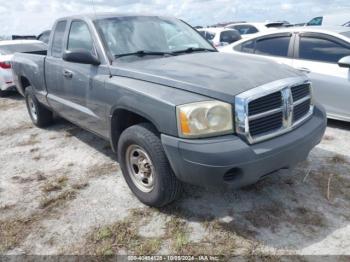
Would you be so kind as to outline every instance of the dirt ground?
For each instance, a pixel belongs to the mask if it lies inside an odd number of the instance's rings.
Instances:
[[[16,94],[0,99],[0,254],[173,254],[272,255],[289,254],[350,255],[350,124],[330,120],[323,142],[311,152],[307,161],[291,171],[279,171],[255,185],[236,191],[224,191],[186,186],[183,196],[179,201],[163,209],[152,209],[141,204],[132,194],[125,183],[114,155],[107,142],[61,119],[57,119],[55,125],[46,129],[34,128],[28,117],[23,98]]]

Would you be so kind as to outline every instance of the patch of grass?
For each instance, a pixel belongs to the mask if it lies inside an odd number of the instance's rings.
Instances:
[[[49,192],[62,190],[67,184],[68,178],[66,175],[64,175],[57,178],[52,181],[49,181],[46,183],[41,187],[42,191],[47,193]]]
[[[99,241],[106,239],[107,239],[111,238],[113,234],[110,228],[108,227],[103,227],[97,231],[96,236],[96,240]]]
[[[314,176],[312,176],[314,182],[328,201],[337,198],[342,198],[349,203],[350,199],[350,179],[345,177],[341,175],[336,172],[336,167],[332,165],[333,166],[323,168],[322,170],[317,171]],[[328,192],[330,195],[330,199],[328,199]]]
[[[135,250],[134,250],[136,254],[142,254],[140,255],[147,254],[155,254],[159,251],[161,247],[162,241],[161,239],[158,239],[154,238],[156,239],[151,239],[143,241],[141,241],[141,243],[135,247]]]
[[[86,188],[89,184],[89,183],[85,181],[86,182],[79,182],[71,184],[71,186],[73,189],[80,190]]]
[[[0,220],[0,253],[2,253],[17,246],[24,238],[26,235],[26,230],[24,230],[28,227],[29,223],[30,222],[22,219],[9,219],[7,220]]]
[[[270,229],[273,233],[278,231],[280,225],[282,225],[285,223],[289,223],[288,227],[295,228],[298,232],[302,232],[306,234],[310,233],[317,233],[320,229],[325,227],[327,223],[322,213],[303,207],[292,208],[288,209],[282,203],[274,202],[269,205],[254,208],[251,210],[243,213],[244,218],[250,223],[239,224],[239,228],[246,228],[248,235],[243,236],[249,237],[253,237],[255,235],[249,234],[249,230],[256,234],[262,228],[266,229]]]
[[[54,208],[60,206],[61,206],[67,202],[67,201],[72,200],[76,198],[76,191],[71,189],[66,190],[56,195],[52,196],[45,196],[40,202],[39,206],[41,209],[48,208]]]
[[[29,176],[24,177],[20,176],[14,176],[10,178],[18,183],[22,184],[31,182],[36,181],[41,181],[46,180],[46,178],[42,172],[40,170]]]
[[[187,231],[187,223],[176,216],[172,216],[170,220],[168,221],[166,225],[167,229],[167,235],[172,241],[172,249],[176,252],[178,252],[186,248],[187,244],[189,243]]]
[[[148,212],[145,210],[132,210],[125,219],[103,227],[97,228],[87,235],[86,243],[81,248],[81,253],[92,255],[100,255],[105,256],[117,254],[121,250],[127,250],[129,253],[137,255],[155,255],[161,248],[162,239],[158,238],[145,238],[139,235],[138,232],[139,226],[144,223],[144,220],[140,219],[140,215]]]
[[[348,163],[347,158],[346,160],[345,156],[338,154],[334,155],[334,156],[330,158],[330,162],[336,164],[344,164]]]
[[[97,177],[105,175],[114,173],[118,171],[118,167],[117,163],[111,162],[109,163],[107,163],[97,164],[91,167],[87,172],[89,177]]]

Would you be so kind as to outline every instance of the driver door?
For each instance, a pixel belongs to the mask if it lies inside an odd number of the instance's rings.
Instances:
[[[105,115],[105,107],[100,105],[97,106],[96,99],[96,90],[103,88],[103,82],[99,81],[98,77],[100,73],[99,66],[96,65],[73,62],[63,60],[62,65],[63,84],[64,92],[63,100],[65,101],[65,110],[61,112],[64,117],[73,122],[77,123],[81,126],[96,133],[101,134],[105,127],[105,119],[100,116]],[[85,50],[89,52],[96,57],[98,57],[95,47],[93,38],[88,26],[85,21],[79,20],[73,20],[70,25],[69,33],[67,39],[67,51]]]

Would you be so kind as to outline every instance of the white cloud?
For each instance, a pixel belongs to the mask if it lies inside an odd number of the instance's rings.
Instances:
[[[2,2],[0,6],[0,35],[23,34],[37,34],[44,30],[49,29],[56,18],[73,14],[85,13],[89,13],[93,12],[92,1],[94,2],[96,11],[101,12],[130,12],[151,13],[163,15],[172,15],[185,20],[193,25],[207,25],[219,22],[237,20],[257,21],[276,20],[287,20],[291,22],[300,22],[307,21],[316,16],[331,12],[342,11],[346,8],[350,8],[350,0],[305,0],[301,1],[281,0],[171,0],[59,0],[14,0],[10,1],[6,0],[0,0]]]

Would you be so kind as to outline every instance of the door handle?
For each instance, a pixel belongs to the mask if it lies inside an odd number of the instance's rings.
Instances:
[[[296,69],[302,72],[307,74],[311,73],[311,70],[307,68],[301,67],[300,67]]]
[[[72,72],[68,70],[64,70],[63,75],[64,77],[68,79],[72,79],[73,75],[73,72]]]

